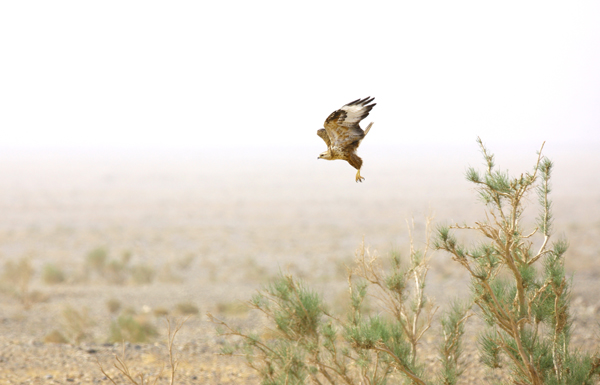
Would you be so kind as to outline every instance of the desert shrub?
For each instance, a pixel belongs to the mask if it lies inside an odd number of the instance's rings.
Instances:
[[[17,260],[19,261],[8,260],[4,263],[2,277],[3,284],[8,286],[17,292],[26,292],[30,282],[31,277],[33,276],[34,270],[30,262],[29,258],[24,257]]]
[[[89,310],[86,306],[80,310],[77,310],[69,305],[63,308],[62,313],[62,328],[61,333],[69,342],[77,344],[87,340],[93,340],[91,329],[95,324],[94,320],[89,316]]]
[[[153,381],[151,376],[141,372],[137,373],[133,372],[126,361],[125,352],[125,344],[123,344],[123,348],[121,356],[115,355],[115,361],[113,365],[121,376],[129,383],[134,385],[155,384],[160,380],[164,371],[166,365],[169,369],[170,374],[169,379],[169,385],[174,385],[177,371],[179,364],[179,360],[175,358],[174,347],[174,342],[177,334],[187,320],[179,321],[175,321],[173,325],[171,320],[167,319],[167,338],[166,345],[168,352],[168,357],[163,364],[163,368],[155,375]],[[101,363],[97,361],[100,370],[111,383],[116,384],[118,380],[105,371]]]
[[[126,250],[122,252],[121,257],[121,264],[127,266],[129,263],[133,255],[133,254],[130,250]]]
[[[338,317],[332,314],[320,295],[290,275],[281,275],[258,292],[248,303],[249,307],[260,311],[267,317],[269,324],[266,330],[258,333],[246,333],[209,314],[221,334],[238,337],[239,341],[225,347],[222,354],[242,354],[246,356],[248,365],[257,371],[263,384],[303,384],[308,382],[320,384],[383,384],[401,375],[413,384],[425,384],[428,377],[418,353],[419,342],[429,329],[437,308],[424,292],[426,275],[429,268],[429,249],[419,250],[411,246],[407,265],[400,264],[400,255],[394,254],[385,266],[377,256],[370,254],[363,244],[357,252],[355,266],[349,273],[348,310],[345,316]],[[467,307],[456,307],[456,314],[444,315],[448,343],[439,350],[449,358],[440,377],[451,378],[454,373],[461,373],[459,341],[464,330],[461,326],[466,319]],[[377,306],[378,315],[370,316],[364,313],[364,302],[369,294],[378,299],[372,306]]]
[[[46,302],[49,300],[49,295],[39,290],[32,290],[27,293],[27,302],[30,304]]]
[[[126,341],[126,342],[141,343],[148,342],[158,335],[158,331],[149,318],[143,315],[137,315],[125,313],[120,315],[117,319],[111,322],[109,332],[108,340],[112,343]]]
[[[165,308],[161,307],[158,307],[153,309],[153,314],[157,317],[164,317],[168,316],[169,312],[169,310]]]
[[[440,226],[437,232],[436,247],[449,253],[471,276],[471,287],[474,300],[488,328],[479,337],[480,354],[484,363],[492,369],[502,368],[507,364],[514,383],[535,384],[591,384],[595,376],[600,375],[600,357],[592,358],[572,351],[569,346],[572,321],[570,313],[570,283],[565,276],[564,261],[567,243],[563,238],[549,244],[552,234],[552,214],[549,194],[551,190],[550,181],[553,163],[539,152],[534,169],[515,178],[496,168],[494,157],[478,138],[486,168],[482,173],[471,167],[467,172],[467,179],[474,184],[479,195],[486,206],[486,219],[467,225]],[[530,191],[537,191],[539,210],[536,224],[528,229],[525,223],[525,204]],[[482,240],[475,245],[467,246],[458,241],[453,233],[457,231],[472,231],[480,235]]]
[[[482,174],[471,168],[467,172],[467,179],[474,184],[486,207],[486,218],[469,225],[443,225],[438,227],[434,244],[436,249],[445,251],[471,275],[472,299],[450,304],[441,318],[440,373],[430,373],[418,353],[419,341],[430,328],[436,308],[424,293],[429,260],[427,245],[422,253],[411,244],[410,263],[404,267],[396,252],[387,268],[362,248],[357,254],[356,264],[349,279],[350,305],[344,317],[332,316],[320,295],[292,276],[280,276],[262,289],[250,300],[249,307],[263,312],[269,324],[267,332],[250,334],[208,314],[222,335],[235,337],[222,353],[245,355],[249,366],[257,371],[263,384],[303,384],[308,382],[320,384],[385,384],[399,373],[410,384],[456,384],[462,373],[461,356],[465,322],[472,314],[468,310],[475,305],[487,326],[477,339],[482,363],[492,369],[503,371],[514,384],[594,384],[600,376],[600,356],[574,351],[569,346],[572,323],[570,312],[570,281],[565,277],[564,261],[567,243],[563,238],[550,244],[552,221],[551,202],[549,198],[552,163],[539,152],[533,171],[514,177],[496,169],[493,157],[478,139],[487,168]],[[527,228],[524,217],[526,200],[531,191],[538,192],[539,214],[535,227]],[[472,246],[463,245],[454,234],[455,231],[475,231],[482,239]],[[366,316],[361,305],[369,293],[379,301],[378,315]]]
[[[92,271],[99,278],[110,284],[117,285],[122,285],[128,282],[139,285],[143,285],[152,283],[156,275],[155,269],[145,264],[141,264],[134,266],[129,266],[133,253],[128,250],[124,250],[120,258],[109,258],[109,254],[106,248],[101,247],[93,250],[87,254],[86,259],[84,276],[81,278],[88,279]]]
[[[44,342],[47,343],[60,343],[64,344],[69,342],[67,338],[59,331],[55,329],[44,337]]]
[[[244,303],[240,302],[221,302],[216,305],[216,312],[221,315],[232,316],[241,316],[247,314],[249,309]]]
[[[102,247],[99,247],[92,250],[87,254],[86,259],[86,266],[98,272],[102,272],[106,264],[108,257],[108,252],[106,248]]]
[[[106,305],[108,310],[111,314],[115,314],[120,310],[122,305],[120,301],[117,299],[113,298],[106,300]]]
[[[181,315],[194,315],[199,313],[199,309],[196,305],[191,302],[181,302],[175,305],[175,312]]]
[[[103,278],[110,284],[121,285],[125,283],[127,279],[127,266],[122,261],[114,260],[110,260],[104,267],[102,274]]]
[[[163,283],[181,283],[183,282],[183,278],[177,274],[173,272],[173,270],[169,264],[165,264],[160,270],[159,274],[157,276],[158,281],[162,282]]]
[[[59,284],[65,282],[66,278],[64,271],[54,264],[51,263],[44,265],[42,272],[42,281],[47,284]]]
[[[140,264],[135,266],[132,266],[131,271],[131,278],[133,282],[138,285],[144,285],[152,283],[156,274],[155,269],[145,264]]]
[[[188,270],[195,259],[196,257],[194,254],[190,253],[182,257],[177,260],[176,265],[180,270]]]
[[[16,261],[9,260],[4,263],[1,282],[1,286],[2,290],[11,294],[20,300],[25,308],[29,308],[36,301],[32,301],[31,294],[29,290],[30,281],[34,273],[34,270],[28,257],[23,257]]]

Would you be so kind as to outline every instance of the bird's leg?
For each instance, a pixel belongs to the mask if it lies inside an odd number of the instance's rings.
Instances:
[[[361,182],[362,184],[362,181],[366,178],[362,177],[361,177],[360,173],[360,169],[358,169],[356,176],[356,182]]]

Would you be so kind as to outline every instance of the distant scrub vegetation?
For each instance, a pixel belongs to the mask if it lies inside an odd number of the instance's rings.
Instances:
[[[165,308],[145,309],[141,312],[130,306],[124,306],[119,300],[112,298],[106,302],[106,309],[110,315],[111,320],[109,325],[107,334],[99,336],[93,334],[97,323],[90,315],[90,310],[87,306],[78,310],[69,305],[64,306],[56,327],[43,338],[46,343],[67,343],[78,344],[82,342],[103,342],[118,343],[122,342],[141,343],[151,342],[156,339],[159,335],[156,323],[171,314],[188,317],[199,314],[199,308],[193,302],[183,302],[175,304],[171,311]]]
[[[159,269],[142,262],[135,264],[131,264],[132,252],[124,251],[119,258],[110,258],[108,249],[104,247],[97,247],[87,253],[82,264],[70,272],[63,266],[56,262],[45,263],[39,273],[42,282],[47,285],[72,284],[90,283],[94,281],[111,285],[150,285],[157,279],[161,282],[173,284],[183,283],[184,279],[170,264],[166,263]],[[11,294],[19,298],[27,307],[44,297],[38,292],[30,292],[31,282],[36,273],[29,256],[14,260],[7,260],[3,265],[0,275],[2,279],[0,283],[0,291]],[[195,258],[194,254],[188,254],[174,262],[178,270],[183,271],[189,268]]]
[[[76,308],[68,304],[63,307],[54,329],[43,338],[46,343],[70,343],[74,344],[97,341],[142,343],[154,340],[159,335],[155,324],[158,318],[164,318],[171,313],[188,316],[199,314],[199,306],[189,301],[177,303],[170,310],[164,307],[150,308],[141,313],[128,306],[124,306],[119,300],[112,298],[104,303],[111,320],[106,333],[97,333],[97,322],[92,318],[89,307]],[[79,284],[93,282],[110,285],[150,285],[158,278],[161,282],[174,283],[183,283],[183,278],[166,263],[159,274],[151,265],[143,263],[132,264],[132,253],[127,251],[123,252],[119,258],[111,258],[108,248],[98,247],[91,250],[86,254],[82,264],[70,274],[59,263],[45,263],[39,271],[41,282],[48,285]],[[17,298],[27,310],[36,303],[48,301],[48,295],[38,290],[31,290],[31,285],[36,272],[29,256],[18,259],[5,261],[0,272],[0,292]],[[187,254],[174,263],[178,270],[188,269],[195,259],[194,254]]]
[[[156,276],[156,269],[144,263],[134,264],[130,263],[132,255],[129,251],[124,251],[119,259],[110,259],[106,248],[96,248],[89,252],[86,257],[84,269],[86,279],[90,279],[91,275],[110,284],[122,285],[128,282],[137,285],[145,285],[152,284]],[[174,278],[171,282],[180,282],[183,280]],[[167,267],[162,270],[171,270]]]

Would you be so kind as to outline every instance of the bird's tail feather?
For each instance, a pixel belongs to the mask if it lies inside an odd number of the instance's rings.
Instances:
[[[373,124],[373,122],[371,122],[367,127],[364,132],[365,137],[366,136],[371,128],[371,127]]]

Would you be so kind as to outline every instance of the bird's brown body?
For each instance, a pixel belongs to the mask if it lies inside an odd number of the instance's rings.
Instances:
[[[356,180],[358,183],[365,179],[359,175],[363,160],[355,153],[361,142],[369,131],[373,123],[370,123],[364,132],[359,125],[360,121],[365,118],[376,104],[369,104],[375,99],[368,97],[364,99],[358,99],[347,104],[338,110],[329,115],[324,124],[324,128],[318,130],[317,133],[325,142],[327,146],[327,150],[319,155],[319,159],[334,160],[338,159],[347,161],[352,166],[357,169]]]

